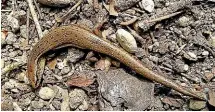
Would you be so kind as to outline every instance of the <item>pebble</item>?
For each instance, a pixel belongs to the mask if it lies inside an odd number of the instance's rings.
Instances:
[[[199,110],[203,109],[206,105],[206,102],[204,101],[200,101],[191,99],[189,103],[189,108],[192,110]]]
[[[70,72],[71,70],[72,69],[68,66],[64,67],[63,68],[61,71],[61,74],[65,75],[66,74]]]
[[[62,70],[66,65],[67,67],[67,63],[66,60],[62,60],[64,61],[60,60],[60,62],[57,63],[57,65],[58,69]]]
[[[186,63],[184,66],[184,71],[188,71],[189,69],[189,67]]]
[[[14,88],[17,84],[16,80],[12,79],[11,79],[7,82],[5,82],[4,86],[3,84],[4,89],[10,89]]]
[[[29,82],[25,72],[23,72],[17,75],[17,80],[21,82],[25,82],[27,85]]]
[[[13,102],[14,111],[22,111],[22,110],[17,103],[18,102]]]
[[[5,60],[1,58],[1,68],[4,68],[5,64]]]
[[[31,107],[36,108],[34,109],[39,109],[43,107],[44,105],[44,101],[40,99],[39,101],[32,101],[31,103]]]
[[[17,56],[18,55],[18,51],[13,51],[9,53],[9,57],[11,57],[12,58]]]
[[[18,20],[20,25],[22,25],[26,24],[26,18],[27,20],[26,15],[26,11],[22,10],[17,10],[19,11],[16,11],[11,15]]]
[[[74,110],[78,109],[77,108],[81,110],[83,110],[81,109],[87,110],[88,106],[87,100],[88,102],[88,97],[84,91],[80,89],[75,89],[69,93],[70,101],[70,108],[72,108]]]
[[[54,92],[51,88],[47,87],[44,87],[40,89],[39,94],[40,98],[45,99],[43,100],[48,100],[54,97],[55,93]]]
[[[141,0],[143,1],[139,2],[139,4],[141,8],[142,9],[146,10],[148,12],[153,12],[154,8],[154,4],[153,0]]]
[[[192,58],[196,59],[197,57],[194,53],[190,52],[188,52],[188,55]]]
[[[185,27],[189,25],[190,23],[190,19],[188,17],[184,16],[178,19],[178,24],[183,27]]]
[[[208,56],[209,54],[209,52],[207,51],[203,51],[202,54],[204,56]]]
[[[7,44],[12,44],[16,42],[17,40],[16,35],[11,32],[8,32],[8,35],[5,41],[6,41]]]
[[[155,63],[157,63],[159,59],[159,58],[155,56],[151,56],[150,54],[149,59]]]
[[[18,31],[20,27],[19,22],[16,18],[12,17],[11,13],[10,15],[7,16],[7,20],[8,24],[12,29],[12,30],[14,33]]]
[[[20,34],[23,38],[27,39],[27,33],[26,30],[27,32],[26,28],[27,29],[26,25],[22,25],[20,28]]]
[[[67,58],[69,62],[74,63],[78,61],[80,60],[78,59],[80,59],[85,56],[83,55],[86,54],[82,51],[78,49],[73,48],[69,48],[68,51],[68,53]]]
[[[116,33],[116,38],[119,43],[124,49],[130,53],[135,53],[137,50],[137,45],[136,41],[132,35],[127,31],[123,29],[118,29]]]
[[[183,57],[184,55],[184,59],[185,58],[192,61],[197,61],[197,57],[196,54],[195,54],[191,52],[186,52],[188,53],[184,53]]]

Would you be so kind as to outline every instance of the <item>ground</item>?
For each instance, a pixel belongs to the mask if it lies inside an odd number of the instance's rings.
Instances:
[[[29,5],[25,0],[2,0],[1,17],[1,86],[1,110],[42,110],[124,110],[170,110],[213,110],[215,105],[215,33],[215,2],[212,0],[147,0],[117,0],[113,2],[116,8],[110,11],[108,0],[85,0],[68,15],[65,20],[59,21],[79,0],[52,0],[53,4],[45,4],[44,0],[32,0],[37,14],[40,26],[44,35],[53,29],[59,26],[78,24],[79,26],[92,32],[104,39],[108,40],[115,45],[123,48],[130,53],[134,58],[138,59],[151,70],[170,79],[179,84],[188,88],[192,88],[197,94],[201,94],[207,98],[208,102],[193,99],[163,85],[146,79],[138,74],[130,68],[111,57],[97,52],[72,47],[60,48],[52,50],[43,55],[46,60],[46,64],[40,64],[45,68],[38,80],[41,79],[40,87],[36,89],[32,88],[26,76],[27,62],[30,53],[33,47],[42,37],[40,37],[30,10]],[[118,29],[122,29],[134,35],[121,37],[129,40],[123,44],[119,37]]]

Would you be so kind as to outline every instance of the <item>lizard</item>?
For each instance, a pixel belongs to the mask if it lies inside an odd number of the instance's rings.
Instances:
[[[91,50],[107,55],[120,61],[120,62],[134,70],[135,72],[152,81],[162,84],[175,90],[185,95],[187,95],[198,99],[205,100],[205,98],[196,94],[196,93],[188,89],[183,87],[169,79],[152,71],[149,69],[143,64],[142,64],[140,60],[136,59],[130,54],[121,48],[118,47],[114,45],[110,42],[106,40],[102,39],[98,36],[94,34],[90,31],[76,25],[71,25],[67,26],[63,26],[53,29],[47,34],[43,36],[43,38],[38,41],[31,51],[29,57],[28,56],[27,69],[27,76],[33,88],[37,88],[40,84],[36,83],[37,77],[36,78],[37,70],[37,65],[38,59],[40,59],[42,55],[50,50],[58,48],[66,47],[70,46],[83,49],[87,49]]]

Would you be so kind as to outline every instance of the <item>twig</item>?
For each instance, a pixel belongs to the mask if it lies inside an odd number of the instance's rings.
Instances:
[[[27,18],[26,27],[26,31],[27,35],[26,35],[27,37],[26,42],[27,40],[27,44],[29,44],[29,23],[30,21],[29,16],[30,18],[29,7],[27,10]]]
[[[39,18],[42,19],[43,19],[43,17],[39,7],[36,1],[34,0],[33,1],[39,14]]]
[[[65,15],[60,18],[57,19],[57,23],[59,24],[65,21],[74,9],[78,7],[83,1],[84,0],[79,0],[78,3],[75,4]]]
[[[42,30],[39,23],[37,15],[34,9],[34,7],[32,1],[33,0],[27,0],[27,2],[29,6],[31,13],[33,19],[36,26],[37,31],[40,39],[41,37],[42,39],[43,35]]]
[[[127,21],[119,23],[121,24],[119,25],[123,25],[126,26],[132,24],[138,20],[138,18],[137,17],[133,17],[133,18]]]
[[[2,75],[4,75],[9,72],[25,64],[24,62],[15,62],[11,64],[6,66],[6,67],[3,68],[1,72],[2,72]]]
[[[144,40],[140,35],[136,33],[137,32],[133,30],[127,26],[127,28],[137,41],[141,43],[141,45],[144,45],[145,44]]]
[[[151,22],[156,22],[164,20],[172,17],[182,13],[184,11],[180,11],[178,12],[177,12],[167,15],[154,19],[148,21],[146,21],[150,23]]]
[[[140,28],[144,31],[146,31],[152,26],[156,24],[156,22],[158,22],[172,17],[182,13],[184,11],[181,11],[177,12],[163,16],[155,19],[152,19],[155,17],[150,18],[147,20],[145,20],[137,21],[134,26],[136,26]]]
[[[1,10],[1,12],[11,12],[13,10]]]
[[[180,53],[184,48],[187,44],[182,45],[178,50],[177,49],[176,55]]]

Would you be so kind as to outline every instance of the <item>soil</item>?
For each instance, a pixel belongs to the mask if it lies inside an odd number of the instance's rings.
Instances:
[[[88,50],[83,50],[76,48],[68,47],[51,51],[45,54],[46,62],[41,84],[39,88],[35,90],[30,85],[26,76],[27,62],[28,56],[32,48],[40,39],[32,17],[26,1],[12,0],[2,0],[1,19],[1,72],[7,67],[17,62],[23,62],[17,67],[15,67],[1,75],[1,110],[17,110],[15,111],[25,110],[32,111],[37,110],[41,111],[78,110],[145,110],[151,111],[156,110],[167,110],[171,111],[180,110],[213,110],[214,107],[205,102],[195,100],[164,86],[141,77],[132,70],[119,62],[102,54]],[[208,90],[215,92],[215,46],[212,41],[215,35],[215,2],[211,0],[204,1],[200,0],[152,0],[154,5],[152,13],[144,9],[144,0],[117,0],[115,8],[118,15],[111,15],[107,8],[104,4],[109,5],[108,0],[84,0],[78,7],[73,10],[64,22],[58,26],[77,24],[92,31],[100,26],[99,30],[101,30],[103,37],[109,40],[114,44],[120,47],[120,45],[117,41],[116,36],[117,29],[123,29],[130,32],[128,27],[136,32],[141,38],[141,42],[135,38],[137,43],[137,52],[132,54],[153,71],[161,74],[188,88],[192,88],[199,92],[203,93],[207,97]],[[35,8],[38,16],[39,24],[44,34],[48,32],[55,27],[57,20],[68,12],[79,0],[71,1],[65,5],[68,0],[61,0],[66,2],[54,6],[47,6],[36,1],[38,8]],[[174,13],[179,11],[183,12],[173,17],[167,17],[166,19],[146,24],[136,24],[139,22],[145,22]],[[137,22],[131,24],[126,26],[119,24],[133,18],[137,16]],[[75,77],[81,80],[71,80]],[[45,92],[41,93],[42,87]]]

